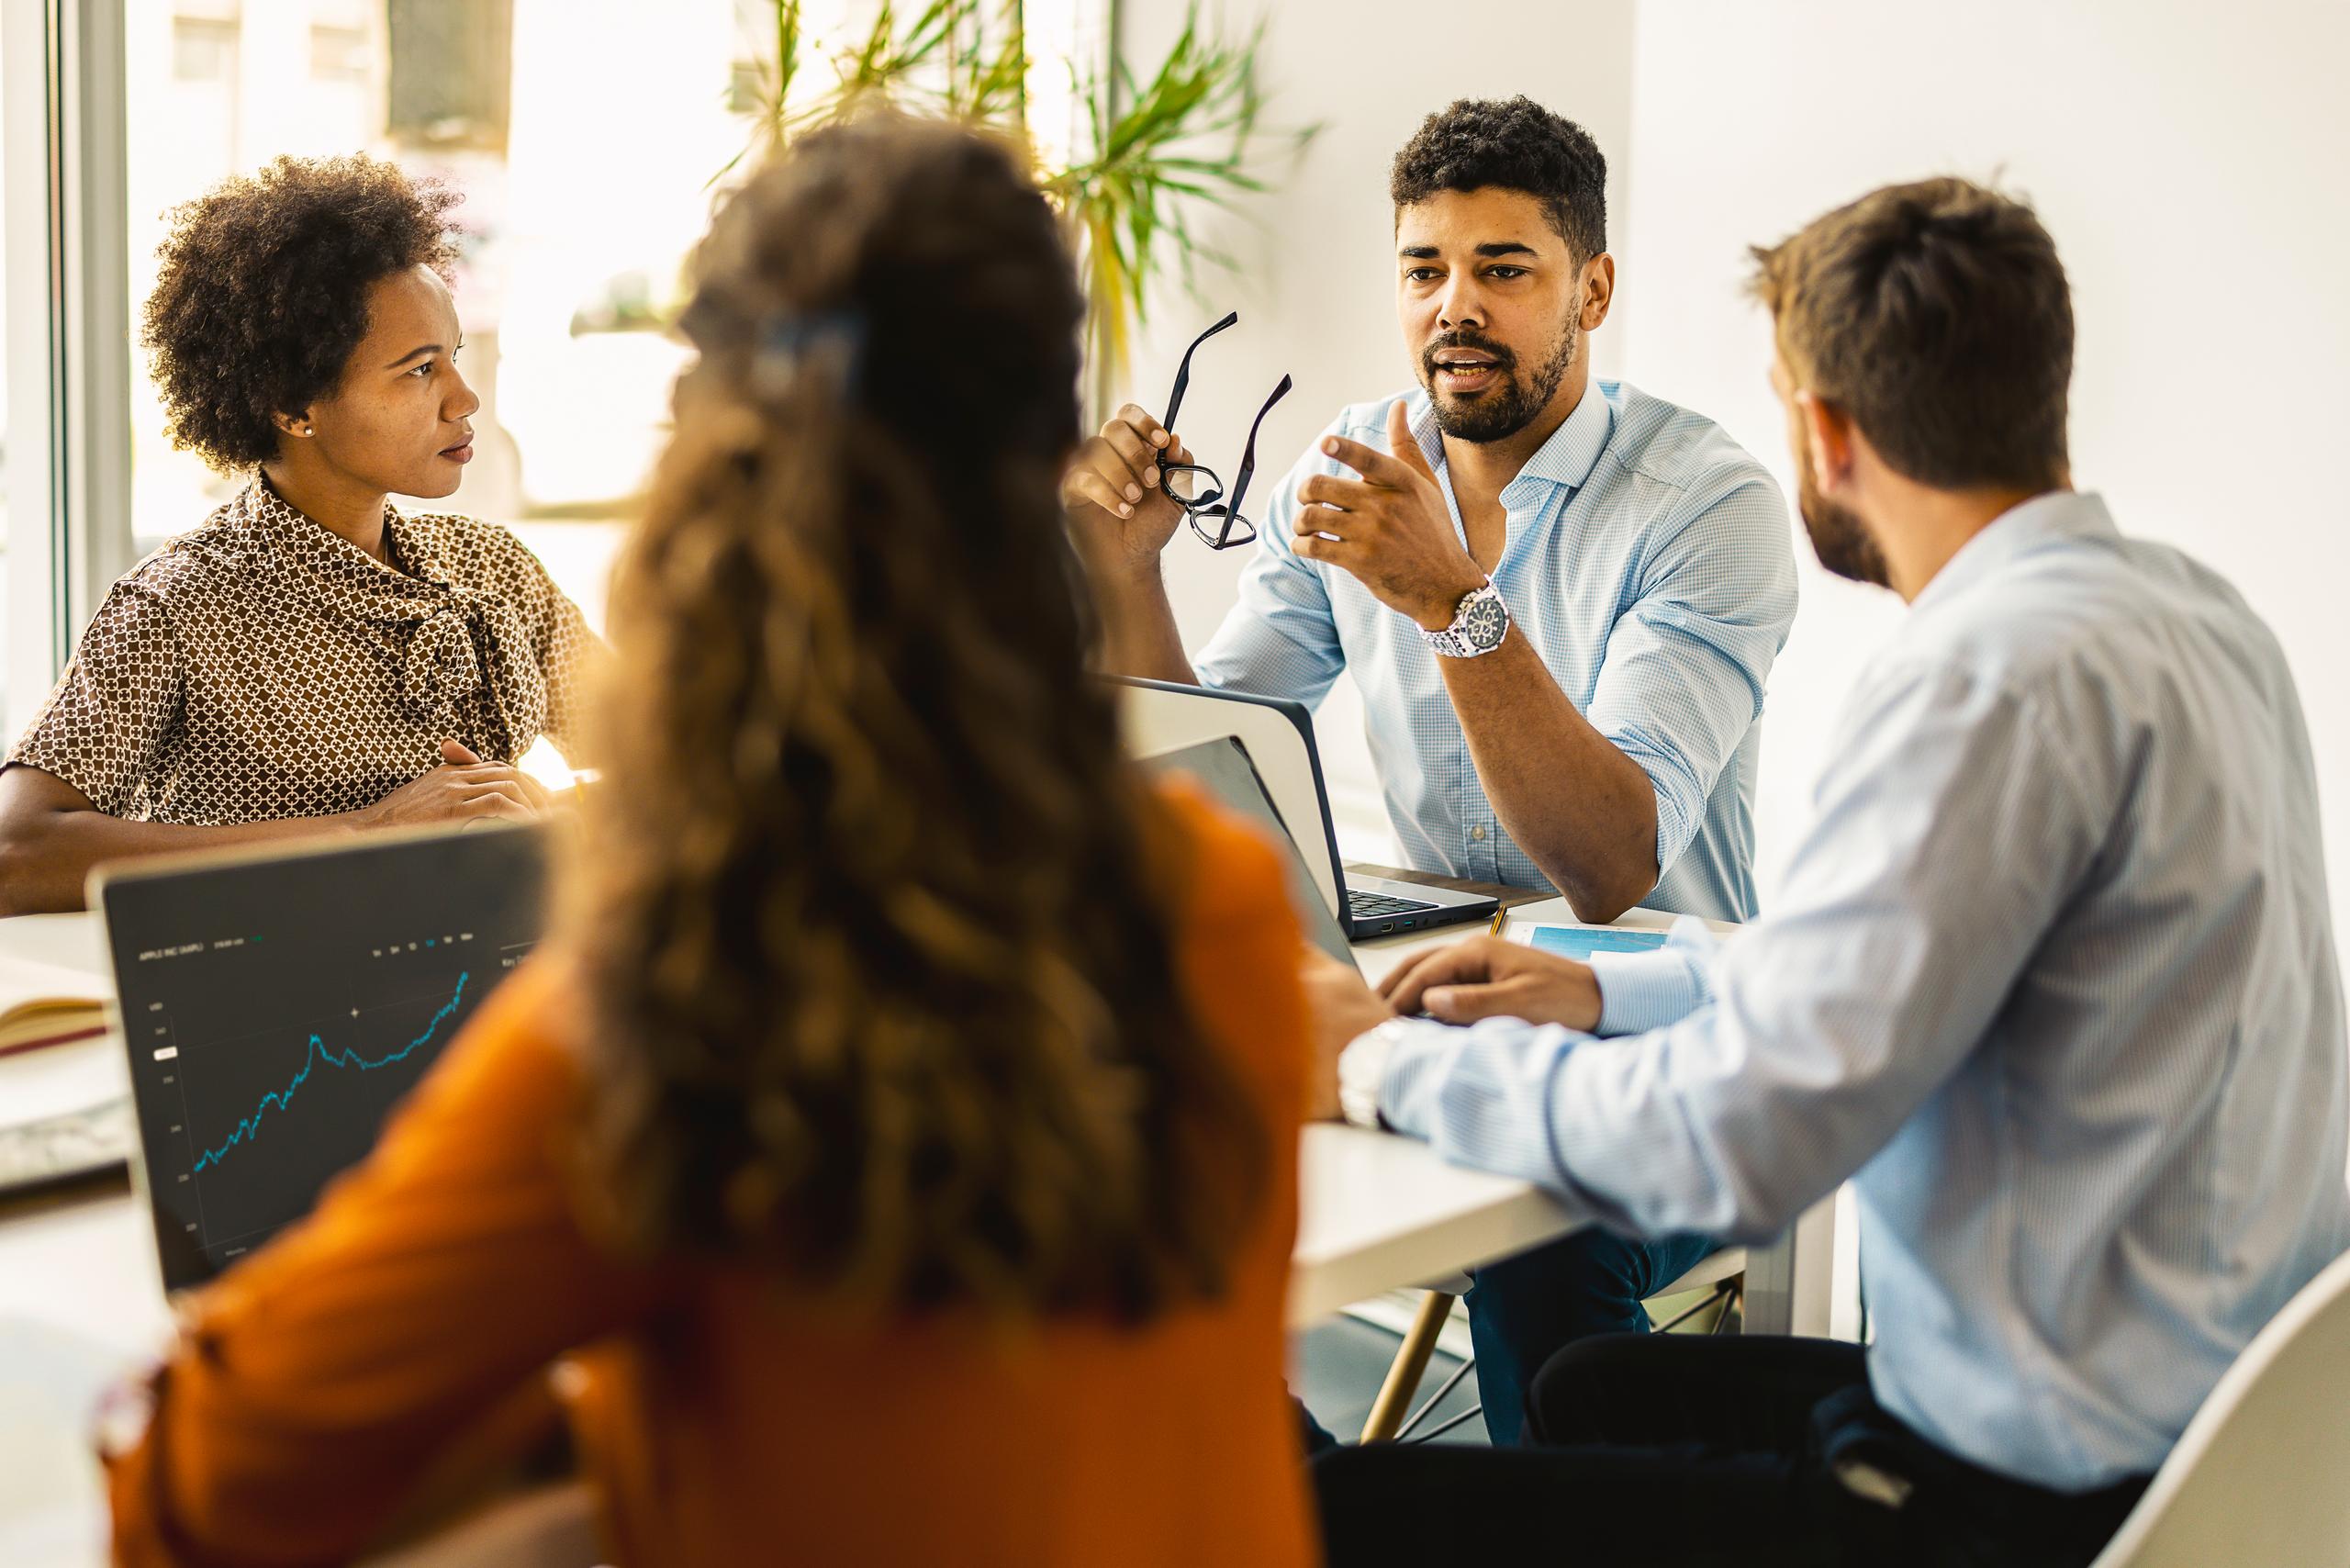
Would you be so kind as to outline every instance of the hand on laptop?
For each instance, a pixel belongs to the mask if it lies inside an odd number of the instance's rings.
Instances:
[[[442,765],[393,791],[356,816],[365,827],[383,827],[492,819],[532,821],[545,813],[551,801],[543,786],[511,765],[487,762],[454,739],[442,741]]]
[[[1188,449],[1145,409],[1132,403],[1123,406],[1096,436],[1083,443],[1062,478],[1061,498],[1076,543],[1093,569],[1126,573],[1152,570],[1185,515],[1166,491],[1158,464],[1192,462]]]
[[[1587,965],[1493,936],[1482,936],[1448,946],[1403,964],[1389,974],[1381,991],[1397,1014],[1423,1014],[1445,1023],[1466,1024],[1491,1016],[1508,1016],[1537,1024],[1558,1024],[1580,1030],[1595,1030],[1600,1019],[1601,998],[1595,977]]]
[[[1378,599],[1433,632],[1450,626],[1462,598],[1483,585],[1487,577],[1461,544],[1443,493],[1410,427],[1407,404],[1400,398],[1391,409],[1388,431],[1393,455],[1336,435],[1323,441],[1321,451],[1362,476],[1359,479],[1316,473],[1307,477],[1298,489],[1299,508],[1294,549],[1299,555],[1329,562],[1352,573]]]
[[[1393,1010],[1374,993],[1353,965],[1340,962],[1315,949],[1306,948],[1303,973],[1311,1028],[1315,1046],[1313,1073],[1309,1085],[1307,1114],[1310,1119],[1331,1120],[1339,1117],[1337,1059],[1353,1041],[1394,1015]]]

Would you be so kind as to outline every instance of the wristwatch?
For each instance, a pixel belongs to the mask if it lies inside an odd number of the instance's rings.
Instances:
[[[1500,593],[1489,577],[1483,586],[1461,598],[1449,625],[1439,631],[1420,630],[1425,642],[1438,655],[1453,658],[1472,658],[1492,652],[1502,644],[1512,620]]]
[[[1342,1117],[1352,1125],[1376,1130],[1384,1125],[1378,1104],[1388,1058],[1403,1036],[1402,1020],[1391,1019],[1377,1025],[1349,1044],[1338,1058],[1339,1100]]]

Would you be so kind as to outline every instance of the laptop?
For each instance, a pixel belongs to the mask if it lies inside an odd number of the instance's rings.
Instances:
[[[1339,856],[1309,712],[1303,705],[1286,700],[1129,678],[1112,677],[1121,691],[1121,709],[1130,752],[1146,760],[1212,739],[1238,736],[1261,784],[1343,931],[1355,942],[1470,921],[1490,921],[1499,907],[1496,898],[1348,872]]]
[[[132,1170],[152,1222],[166,1294],[198,1286],[311,1209],[325,1184],[370,1151],[389,1112],[542,935],[545,898],[544,840],[534,827],[386,833],[321,847],[219,853],[130,863],[94,874],[90,903],[100,914],[114,972],[137,1129]]]
[[[1316,887],[1301,849],[1280,815],[1244,745],[1237,736],[1225,736],[1144,758],[1144,767],[1153,772],[1181,772],[1195,778],[1224,807],[1258,823],[1283,853],[1292,901],[1310,941],[1328,956],[1347,964],[1354,961],[1348,934]]]

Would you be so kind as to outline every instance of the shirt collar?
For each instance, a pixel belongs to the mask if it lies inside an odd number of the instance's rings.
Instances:
[[[2120,533],[2101,496],[2093,492],[2051,491],[2020,503],[1994,519],[1964,544],[1929,582],[1911,606],[1913,612],[1958,595],[2013,562],[2047,546],[2076,541],[2118,541]]]
[[[263,478],[256,476],[232,504],[233,514],[259,530],[262,536],[309,569],[372,590],[399,592],[448,588],[452,577],[437,532],[426,518],[407,516],[386,501],[385,523],[391,553],[402,565],[398,569],[381,562],[339,534],[308,518],[275,494]]]
[[[1502,492],[1503,504],[1515,511],[1525,498],[1518,487],[1529,482],[1576,490],[1585,484],[1606,446],[1613,426],[1614,411],[1598,380],[1590,381],[1572,412],[1529,459]],[[1433,469],[1442,474],[1446,460],[1434,407],[1424,389],[1415,388],[1409,394],[1413,432]]]

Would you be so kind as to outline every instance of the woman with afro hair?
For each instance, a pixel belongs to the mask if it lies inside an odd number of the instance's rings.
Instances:
[[[366,157],[278,161],[175,210],[143,326],[173,441],[248,484],[195,531],[173,539],[113,586],[61,679],[0,772],[0,914],[81,907],[85,875],[95,863],[161,852],[373,826],[536,815],[547,797],[513,765],[542,734],[569,750],[581,669],[598,642],[536,559],[503,528],[462,516],[396,510],[387,496],[447,497],[460,485],[478,402],[456,364],[463,339],[446,276],[456,250],[447,215],[457,196]]]

